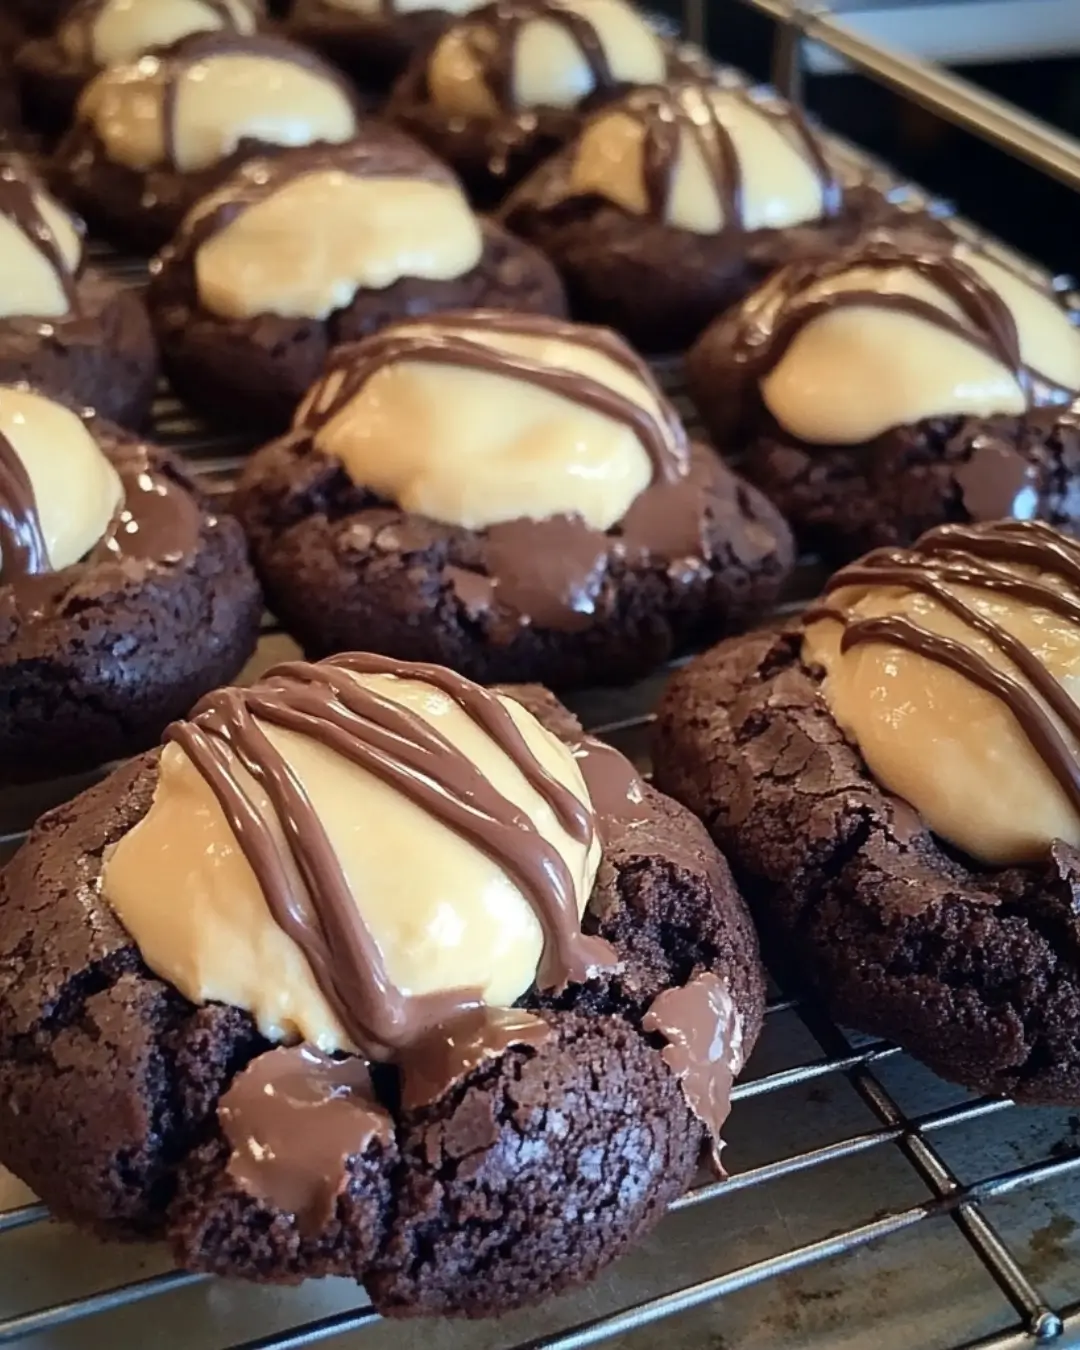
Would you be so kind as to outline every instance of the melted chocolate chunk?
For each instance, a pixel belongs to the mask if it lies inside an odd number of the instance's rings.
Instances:
[[[455,1084],[486,1062],[496,1059],[511,1046],[538,1046],[551,1036],[551,1028],[542,1018],[520,1009],[501,1009],[484,1007],[473,1011],[437,1028],[409,1049],[402,1060],[402,1105],[407,1111],[434,1104]]]
[[[705,1126],[711,1139],[713,1163],[721,1173],[720,1154],[722,1146],[720,1131],[730,1112],[732,1084],[743,1063],[741,1022],[727,986],[715,973],[703,971],[683,987],[666,990],[656,998],[642,1021],[644,1030],[661,1034],[668,1042],[662,1056],[679,1079],[689,1107]]]
[[[367,1066],[356,1058],[333,1059],[309,1044],[291,1048],[278,1048],[256,1057],[234,1081],[219,1103],[218,1118],[233,1152],[227,1170],[241,1189],[296,1217],[301,1234],[316,1235],[334,1214],[337,1198],[349,1180],[349,1159],[362,1155],[373,1142],[387,1143],[393,1136],[393,1120],[375,1098]]]

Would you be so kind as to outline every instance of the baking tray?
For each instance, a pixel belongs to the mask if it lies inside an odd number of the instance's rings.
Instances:
[[[725,1161],[731,1175],[720,1183],[705,1174],[640,1248],[581,1291],[493,1322],[382,1322],[353,1283],[334,1279],[282,1290],[176,1272],[160,1247],[103,1245],[53,1221],[21,1184],[0,1169],[0,1346],[19,1344],[38,1350],[292,1350],[317,1344],[368,1350],[659,1350],[979,1350],[1080,1344],[1080,1109],[1017,1109],[1007,1100],[978,1098],[941,1081],[893,1046],[844,1031],[812,1003],[795,1001],[774,987],[761,1040],[736,1090]],[[587,691],[567,699],[590,730],[619,747],[647,772],[650,711],[667,675],[665,671],[629,689]],[[224,498],[246,446],[200,427],[163,388],[155,408],[154,435],[188,459]],[[11,852],[35,813],[86,785],[83,779],[0,795],[0,858]],[[945,211],[844,143],[833,147],[859,173],[874,172],[899,201]],[[296,652],[269,617],[247,677]],[[782,611],[788,613],[814,592],[822,574],[812,559],[802,559]],[[137,285],[145,266],[94,246],[95,261]],[[657,374],[691,421],[677,358],[656,363]]]

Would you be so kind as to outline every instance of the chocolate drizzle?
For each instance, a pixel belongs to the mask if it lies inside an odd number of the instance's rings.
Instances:
[[[1030,407],[1055,406],[1071,403],[1080,391],[1063,388],[1024,362],[1016,322],[1004,299],[965,259],[959,248],[910,236],[898,237],[878,231],[859,245],[826,261],[819,259],[790,265],[745,302],[733,346],[733,358],[759,380],[777,366],[799,335],[818,317],[843,309],[858,308],[884,310],[913,316],[958,337],[983,351],[1013,374]],[[939,290],[961,313],[957,318],[932,302],[910,295],[873,289],[835,291],[823,296],[816,293],[818,286],[857,269],[913,271]]]
[[[652,462],[654,481],[673,483],[685,477],[689,462],[689,444],[678,415],[663,395],[646,363],[608,329],[566,323],[544,316],[489,310],[445,312],[425,326],[395,325],[359,343],[339,347],[331,356],[322,380],[297,417],[297,428],[317,432],[362,392],[367,381],[386,366],[406,361],[455,366],[516,379],[570,400],[623,424],[637,436]],[[601,353],[636,378],[657,399],[659,418],[626,396],[587,375],[549,365],[470,339],[469,330],[560,340]]]
[[[405,1110],[414,1110],[435,1103],[454,1085],[485,1063],[496,1059],[513,1045],[538,1047],[551,1036],[551,1028],[543,1019],[521,1009],[502,1009],[485,1007],[467,1013],[453,1022],[442,1026],[410,1048],[402,1063],[402,1105]]]
[[[192,35],[157,59],[156,69],[147,76],[160,84],[162,92],[162,123],[165,161],[176,168],[176,108],[181,81],[200,62],[220,57],[247,56],[295,66],[315,75],[338,88],[355,111],[356,103],[353,91],[343,76],[313,53],[284,39],[262,34],[243,35],[237,32],[205,32]]]
[[[477,66],[481,80],[501,109],[511,113],[527,111],[517,102],[514,79],[517,45],[522,31],[531,21],[542,20],[563,29],[578,47],[589,69],[592,81],[592,93],[609,93],[618,87],[599,33],[585,16],[553,0],[497,0],[468,16],[464,22],[464,31],[470,52]]]
[[[33,181],[24,174],[15,163],[0,163],[0,214],[10,219],[53,270],[70,312],[78,311],[79,305],[75,272],[69,266],[59,242],[39,206]]]
[[[665,990],[654,1000],[642,1022],[643,1030],[661,1034],[669,1043],[662,1053],[666,1063],[680,1080],[690,1110],[706,1125],[715,1167],[722,1175],[720,1130],[730,1113],[732,1084],[743,1063],[741,1020],[725,981],[712,972],[700,972],[683,987]]]
[[[317,665],[297,662],[274,668],[254,689],[224,689],[203,699],[188,722],[173,723],[164,737],[180,745],[210,786],[260,884],[275,922],[300,946],[321,989],[354,1044],[372,1058],[387,1059],[437,1027],[480,1005],[479,992],[468,988],[414,996],[395,986],[350,889],[340,862],[306,792],[259,722],[310,736],[399,791],[500,864],[533,905],[546,939],[536,982],[544,989],[584,981],[616,962],[609,944],[581,933],[574,884],[567,866],[523,812],[498,793],[474,765],[423,718],[353,679],[352,674],[387,674],[428,683],[447,695],[507,754],[575,841],[588,846],[592,837],[592,813],[537,762],[503,704],[490,692],[442,668],[362,654],[347,654]],[[238,764],[265,790],[286,841],[282,849],[271,820],[253,804],[235,772]]]
[[[721,209],[723,231],[745,230],[743,166],[734,136],[726,123],[721,98],[736,99],[772,125],[789,141],[794,143],[817,175],[822,191],[823,219],[838,216],[842,205],[842,189],[818,141],[799,109],[774,97],[738,87],[722,88],[689,80],[676,85],[636,90],[609,111],[631,117],[644,128],[643,177],[649,215],[660,222],[667,218],[680,160],[683,136],[687,133],[698,147]]]
[[[291,1048],[278,1048],[259,1056],[236,1078],[219,1103],[218,1117],[232,1153],[228,1166],[229,1175],[243,1191],[295,1215],[302,1236],[316,1236],[334,1215],[338,1197],[349,1180],[348,1161],[363,1154],[374,1144],[385,1146],[394,1139],[393,1120],[375,1097],[367,1065],[355,1058],[336,1060],[308,1045]]]
[[[62,27],[75,38],[88,63],[93,60],[93,40],[95,24],[111,0],[79,0],[67,13]],[[242,34],[244,30],[240,26],[229,0],[198,0],[209,11],[219,20],[218,28],[210,30],[197,29],[197,33],[207,31]],[[241,7],[247,6],[247,0],[240,0]]]
[[[393,127],[380,128],[380,136],[331,147],[318,145],[286,150],[278,157],[245,161],[227,181],[184,219],[176,245],[168,246],[168,255],[186,249],[195,250],[224,230],[252,206],[271,197],[298,179],[321,173],[333,173],[361,179],[420,181],[458,187],[457,181],[451,170]]]
[[[157,469],[152,463],[146,447],[139,442],[97,442],[118,473],[124,490],[121,504],[101,539],[79,562],[55,572],[50,564],[31,480],[12,443],[0,433],[0,617],[13,612],[23,619],[45,619],[63,604],[65,596],[93,569],[103,578],[135,561],[165,566],[180,562],[196,544],[202,521],[200,510],[188,490]]]
[[[877,550],[833,575],[826,588],[826,596],[847,588],[892,587],[926,595],[992,643],[1020,674],[1000,670],[972,645],[934,633],[902,615],[853,619],[842,606],[825,603],[807,613],[805,624],[831,619],[842,624],[841,653],[868,642],[892,644],[961,674],[1006,705],[1076,811],[1080,814],[1080,706],[1026,644],[954,592],[955,586],[983,590],[1047,612],[1080,627],[1080,544],[1038,522],[1005,521],[977,526],[946,525],[928,532],[909,550]],[[1066,584],[1068,591],[1050,583],[1051,576]],[[1032,575],[1009,568],[1032,568]]]
[[[0,432],[0,585],[10,585],[19,577],[36,575],[51,570],[32,484],[28,473],[12,443]]]

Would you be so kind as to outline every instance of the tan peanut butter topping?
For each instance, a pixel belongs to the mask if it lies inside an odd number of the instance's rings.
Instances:
[[[256,12],[251,0],[91,0],[77,6],[57,31],[57,42],[67,57],[73,61],[104,67],[136,60],[150,50],[168,46],[191,34],[227,30],[243,34],[254,33],[256,26]]]
[[[487,119],[506,112],[542,108],[573,108],[599,89],[609,89],[622,84],[658,83],[665,78],[667,61],[663,44],[644,19],[622,0],[500,0],[447,32],[435,46],[427,67],[427,86],[432,103],[449,115]]]
[[[929,532],[910,550],[878,550],[834,575],[823,601],[806,616],[803,660],[824,669],[823,695],[835,720],[858,747],[872,774],[885,789],[911,803],[934,832],[981,863],[999,866],[1039,861],[1057,839],[1080,847],[1080,545],[1046,525],[1013,521],[975,526],[945,526]]]
[[[1069,404],[1080,392],[1080,334],[1052,294],[968,246],[896,241],[880,235],[829,263],[797,264],[772,277],[743,307],[733,354],[757,376],[765,406],[788,433],[812,444],[859,444],[896,427],[939,416],[1021,414],[1030,407]]]
[[[405,276],[448,281],[474,269],[484,249],[480,225],[457,184],[417,178],[368,178],[328,168],[299,176],[248,208],[199,247],[194,261],[200,302],[212,312],[231,318],[245,318],[266,312],[289,317],[323,318],[352,302],[359,288],[383,289]]]
[[[104,537],[124,499],[120,477],[77,414],[46,397],[21,387],[0,386],[0,581],[25,560],[5,557],[7,547],[26,555],[44,554],[43,558],[29,557],[32,569],[58,571],[78,561]]]
[[[477,530],[506,521],[576,514],[591,528],[604,531],[619,521],[654,477],[678,477],[685,471],[686,437],[644,364],[611,332],[540,317],[473,311],[395,325],[363,343],[340,349],[297,413],[294,426],[312,431],[316,448],[340,460],[353,480],[404,508],[450,524]]]
[[[69,314],[76,306],[75,279],[82,261],[83,246],[80,232],[70,215],[38,185],[10,167],[0,170],[0,319],[16,316],[52,318]]]
[[[103,871],[103,893],[135,940],[148,966],[194,1002],[219,1001],[248,1010],[270,1040],[302,1038],[326,1052],[384,1045],[422,1033],[421,1016],[402,1013],[390,1030],[375,1020],[388,1010],[351,1002],[340,971],[311,965],[310,951],[327,950],[334,964],[354,937],[330,937],[358,928],[373,942],[382,974],[373,983],[404,1002],[512,1004],[537,978],[542,956],[548,960],[544,914],[523,880],[561,871],[575,926],[591,892],[600,854],[588,793],[573,753],[512,699],[496,697],[447,672],[353,655],[318,666],[285,666],[254,689],[213,695],[165,746],[151,810],[115,847]],[[297,931],[288,933],[252,863],[284,858],[290,906],[304,916]],[[242,847],[214,783],[222,767],[263,837]],[[304,805],[289,811],[291,835],[275,802],[274,773],[286,774]],[[334,879],[340,872],[352,918],[329,905]],[[208,735],[231,725],[215,757],[202,758]],[[318,921],[330,946],[303,948]],[[524,867],[525,850],[547,850],[544,865]],[[332,985],[359,1025],[345,1025]],[[499,833],[485,823],[489,810],[506,818]],[[577,815],[573,830],[565,813],[569,805]]]
[[[355,108],[341,81],[318,60],[294,45],[267,38],[232,39],[213,34],[188,40],[175,56],[142,58],[138,63],[106,69],[90,83],[79,101],[79,117],[92,125],[109,159],[141,172],[167,163],[182,173],[202,170],[231,155],[242,140],[252,139],[280,146],[299,146],[321,141],[340,144],[355,135],[357,127]]]
[[[729,229],[753,230],[782,228],[832,215],[838,191],[825,159],[801,117],[791,106],[739,89],[688,83],[660,89],[639,90],[589,122],[576,144],[563,196],[599,195],[635,215],[651,215],[672,226],[708,236]]]

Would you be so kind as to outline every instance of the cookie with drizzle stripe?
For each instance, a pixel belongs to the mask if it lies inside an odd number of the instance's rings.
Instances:
[[[580,404],[629,428],[638,437],[652,464],[655,482],[675,482],[686,476],[689,464],[689,446],[684,427],[658,386],[648,366],[609,330],[566,323],[542,316],[529,316],[497,311],[470,311],[441,313],[428,324],[390,327],[361,343],[340,347],[332,356],[320,384],[298,415],[296,427],[316,432],[359,395],[368,381],[384,367],[407,361],[448,365],[518,379]],[[470,329],[558,340],[598,351],[640,381],[657,401],[660,418],[601,381],[474,341],[466,335]],[[324,405],[318,395],[330,385],[334,392]],[[336,374],[342,377],[337,385],[332,384]]]
[[[826,597],[848,588],[893,587],[926,595],[991,642],[1021,673],[1024,679],[998,669],[977,649],[953,638],[936,634],[903,615],[851,619],[842,607],[826,601],[807,612],[805,625],[829,619],[842,625],[841,654],[865,643],[887,643],[954,670],[1000,700],[1016,719],[1034,749],[1080,814],[1080,706],[1027,646],[948,588],[957,585],[1011,596],[1080,625],[1080,545],[1039,522],[1006,521],[980,526],[946,525],[927,533],[909,551],[878,550],[836,573],[826,585]],[[1020,576],[994,564],[1003,563],[1038,569],[1035,577]],[[1059,577],[1075,590],[1071,597],[1043,579],[1046,575]],[[1073,744],[1062,735],[1053,718],[1060,720]]]
[[[913,316],[957,336],[988,354],[1013,375],[1031,407],[1052,406],[1071,401],[1079,391],[1063,388],[1027,364],[1023,359],[1016,322],[1002,296],[954,249],[908,244],[877,234],[864,245],[824,264],[819,260],[793,266],[748,301],[733,352],[734,359],[760,380],[776,367],[801,333],[816,319],[837,310],[856,308],[886,310]],[[903,269],[913,271],[942,292],[962,313],[958,319],[933,303],[914,296],[872,289],[844,290],[821,296],[800,294],[856,269],[886,270]]]
[[[644,129],[642,164],[644,186],[649,215],[660,221],[666,218],[678,170],[683,131],[689,133],[699,149],[712,186],[721,205],[725,230],[745,230],[743,165],[736,143],[711,93],[738,98],[761,117],[779,128],[791,127],[803,155],[818,176],[822,188],[823,216],[830,219],[838,215],[842,204],[842,189],[827,159],[801,112],[795,107],[778,103],[772,105],[752,95],[751,91],[735,88],[719,90],[714,86],[692,81],[673,86],[637,90],[608,112],[622,114],[638,122]]]
[[[38,205],[31,180],[21,172],[14,163],[0,164],[0,214],[11,220],[53,270],[71,312],[79,309],[76,275],[68,265],[56,236]]]
[[[472,988],[411,996],[393,984],[321,821],[285,759],[261,729],[259,722],[309,736],[396,789],[496,861],[516,881],[537,915],[546,940],[537,978],[540,987],[558,989],[616,965],[615,952],[605,941],[582,934],[572,877],[560,855],[542,837],[525,815],[494,788],[468,759],[423,718],[352,679],[352,674],[388,674],[431,684],[452,699],[503,750],[577,843],[591,842],[591,813],[539,765],[509,714],[492,693],[444,669],[365,654],[348,654],[317,665],[299,662],[276,667],[253,689],[223,689],[201,701],[189,722],[173,723],[164,736],[182,749],[211,788],[261,886],[274,919],[302,950],[322,991],[356,1046],[370,1058],[387,1059],[481,1002]],[[287,842],[283,850],[267,817],[253,804],[234,769],[239,764],[265,790]]]

